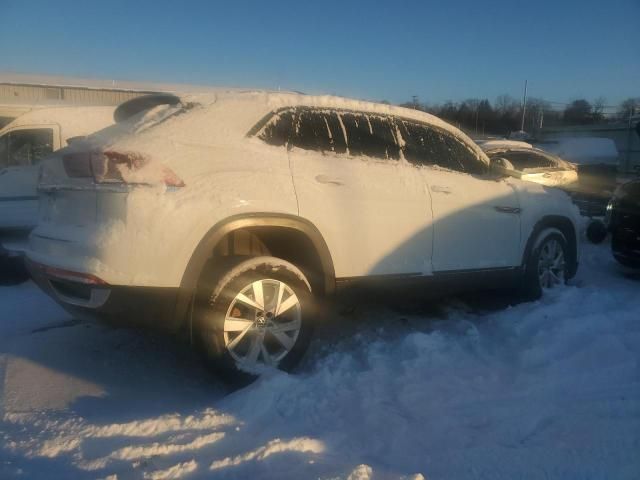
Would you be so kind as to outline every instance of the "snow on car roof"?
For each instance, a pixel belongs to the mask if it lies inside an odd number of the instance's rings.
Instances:
[[[328,95],[310,95],[292,92],[276,92],[264,90],[251,90],[230,89],[226,90],[220,90],[214,93],[179,95],[184,104],[198,104],[206,107],[215,104],[222,104],[227,101],[247,101],[242,107],[242,115],[250,116],[255,123],[271,112],[282,108],[300,106],[319,108],[332,108],[384,115],[392,115],[429,124],[447,132],[459,139],[475,153],[478,159],[489,165],[489,161],[484,152],[465,134],[455,127],[433,115],[417,110],[385,104]]]
[[[533,148],[533,146],[526,142],[510,140],[492,140],[479,143],[482,150],[486,152],[492,150],[502,149],[525,148]]]

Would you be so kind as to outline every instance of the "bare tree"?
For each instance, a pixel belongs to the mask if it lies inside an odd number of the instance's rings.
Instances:
[[[618,112],[618,117],[622,119],[628,119],[632,115],[640,113],[640,97],[632,97],[625,100],[619,105]]]
[[[510,115],[518,111],[520,104],[517,100],[509,95],[504,94],[496,97],[495,108],[496,112],[502,116],[506,115]]]
[[[593,109],[592,113],[594,122],[600,122],[604,120],[604,109],[606,104],[606,100],[602,95],[594,100],[593,105]]]
[[[572,101],[565,109],[563,117],[565,122],[569,124],[588,124],[593,122],[593,114],[592,116],[593,109],[592,105],[585,99],[580,99]]]

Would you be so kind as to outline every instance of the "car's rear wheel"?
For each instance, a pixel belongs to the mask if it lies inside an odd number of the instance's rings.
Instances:
[[[550,228],[541,232],[537,237],[526,264],[523,285],[523,293],[526,299],[531,300],[540,298],[545,291],[565,284],[567,279],[567,243],[563,234],[558,229]]]
[[[272,257],[237,257],[224,259],[217,264],[213,264],[205,275],[204,287],[196,306],[194,324],[198,338],[209,365],[228,380],[243,382],[258,375],[268,367],[290,370],[298,363],[308,346],[311,337],[315,310],[310,285],[305,276],[296,266],[284,260]]]

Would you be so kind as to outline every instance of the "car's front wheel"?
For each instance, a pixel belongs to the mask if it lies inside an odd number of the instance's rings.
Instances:
[[[537,236],[525,267],[525,272],[523,288],[525,298],[531,300],[540,298],[544,291],[565,284],[567,279],[567,255],[568,251],[566,239],[560,230],[550,228],[543,231]]]
[[[308,346],[311,337],[315,310],[310,284],[301,270],[291,263],[278,258],[266,257],[242,257],[222,259],[217,265],[213,264],[204,283],[210,285],[201,296],[195,311],[196,334],[209,364],[227,379],[243,381],[260,374],[264,367],[276,367],[288,371],[298,363]]]

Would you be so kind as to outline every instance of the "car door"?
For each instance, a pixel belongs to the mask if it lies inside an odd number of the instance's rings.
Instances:
[[[37,194],[37,186],[39,162],[59,146],[58,126],[30,126],[8,130],[0,139],[0,228],[30,228],[36,224],[38,207]]]
[[[434,126],[403,120],[398,124],[406,143],[405,158],[417,167],[431,197],[431,206],[433,214],[433,248],[432,263],[434,272],[445,272],[510,267],[520,264],[520,208],[516,192],[508,182],[492,179],[486,174],[487,166],[477,158],[475,151],[452,133]]]
[[[431,213],[429,199],[419,178],[401,159],[399,143],[391,117],[387,116],[323,108],[298,107],[279,112],[272,122],[263,132],[263,138],[287,144],[300,215],[314,224],[321,232],[330,250],[337,278],[400,274],[425,274],[431,271],[430,257],[432,248]]]

